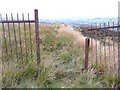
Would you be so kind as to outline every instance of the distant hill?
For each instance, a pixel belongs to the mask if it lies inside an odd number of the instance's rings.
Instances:
[[[95,23],[99,23],[97,24],[101,23],[105,23],[110,22],[110,23],[114,22],[112,21],[117,22],[118,18],[64,18],[60,19],[48,19],[50,20],[45,19],[41,19],[40,22],[43,23],[47,23],[45,24],[50,23],[57,23],[64,24],[68,24],[74,27],[87,26],[91,25],[95,25]]]

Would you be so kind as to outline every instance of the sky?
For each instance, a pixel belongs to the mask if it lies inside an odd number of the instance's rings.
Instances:
[[[117,17],[118,15],[118,1],[120,0],[0,0],[0,14],[1,12],[4,16],[5,13],[8,13],[8,16],[11,13],[13,13],[13,15],[17,13],[25,13],[27,15],[28,11],[33,18],[34,9],[38,9],[39,13],[39,18],[47,19],[62,18],[75,17],[79,17],[83,18],[85,17],[90,18],[113,17]]]

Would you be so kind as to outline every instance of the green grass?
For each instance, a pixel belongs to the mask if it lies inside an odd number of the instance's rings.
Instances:
[[[27,60],[26,57],[25,53],[26,51],[24,45],[24,35],[23,28],[21,29],[21,33],[22,47],[23,53],[21,53],[19,45],[18,48],[18,52],[19,60],[18,62],[14,61],[16,60],[16,54],[15,49],[16,49],[15,45],[14,36],[12,32],[11,36],[13,39],[11,40],[12,44],[12,56],[10,53],[10,47],[8,39],[7,38],[7,42],[8,56],[6,53],[6,48],[3,40],[2,47],[4,55],[3,57],[4,65],[7,65],[3,71],[3,78],[2,76],[3,82],[3,87],[7,87],[32,88],[41,88],[39,87],[46,88],[92,88],[111,87],[112,87],[113,82],[115,82],[115,86],[119,85],[117,79],[115,78],[103,75],[99,76],[95,74],[99,68],[97,67],[99,66],[94,66],[95,69],[91,69],[90,67],[88,71],[87,72],[82,70],[84,66],[84,47],[79,47],[73,44],[75,39],[72,35],[68,34],[57,37],[58,31],[54,30],[60,28],[59,26],[54,26],[50,25],[52,26],[41,26],[40,29],[40,34],[41,42],[40,46],[41,50],[41,61],[40,65],[36,65],[36,48],[34,31],[32,28],[32,42],[33,42],[32,46],[33,54],[31,59],[30,46],[30,41],[28,29],[26,32],[27,38],[26,38],[28,53]],[[19,36],[18,31],[16,31],[17,41],[19,44]],[[9,60],[9,66],[8,64],[7,59]],[[8,36],[5,37],[8,38]],[[23,59],[21,57],[22,55]]]

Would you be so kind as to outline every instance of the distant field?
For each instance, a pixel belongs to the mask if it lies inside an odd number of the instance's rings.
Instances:
[[[16,33],[18,45],[18,50],[19,62],[16,62],[16,51],[15,53],[16,46],[15,48],[14,34],[11,34],[12,50],[12,55],[10,55],[10,47],[9,42],[7,39],[8,56],[6,53],[6,48],[4,44],[5,43],[2,43],[3,57],[3,65],[6,65],[6,66],[4,66],[3,75],[2,79],[3,79],[2,83],[3,87],[12,87],[37,88],[41,88],[39,87],[46,88],[93,88],[112,87],[116,87],[120,84],[120,80],[113,74],[106,73],[106,66],[104,66],[104,63],[100,64],[98,64],[98,66],[91,67],[91,64],[88,65],[90,65],[88,71],[84,71],[84,55],[85,43],[85,39],[84,35],[77,30],[68,25],[64,25],[54,24],[46,25],[42,24],[44,25],[40,25],[40,36],[41,42],[40,46],[41,52],[41,63],[40,65],[36,65],[36,50],[35,37],[33,24],[31,28],[32,48],[32,59],[31,56],[30,49],[31,51],[30,43],[29,32],[27,29],[26,34],[26,38],[28,54],[27,58],[26,60],[25,52],[26,54],[25,48],[26,48],[24,44],[25,43],[24,38],[23,26],[20,30],[21,32],[22,52],[21,54],[19,42],[19,33],[16,29]],[[95,53],[92,51],[95,47],[95,42],[93,38],[93,45],[90,45],[90,52],[89,50],[90,55],[89,58],[90,62],[88,63],[91,63],[95,64],[95,57],[94,59]],[[26,63],[22,64],[22,56],[23,58],[23,62],[25,62]],[[8,35],[8,33],[6,30],[6,35]],[[8,63],[9,62],[9,68],[7,65]],[[16,28],[18,27],[16,24]],[[5,61],[8,59],[9,61]],[[27,25],[26,28],[28,28]],[[12,30],[11,33],[13,33]]]

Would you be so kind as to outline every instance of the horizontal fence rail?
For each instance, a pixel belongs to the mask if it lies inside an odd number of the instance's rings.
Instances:
[[[120,55],[119,50],[120,40],[119,42],[120,36],[120,26],[118,21],[118,26],[117,24],[116,26],[114,21],[111,25],[108,21],[108,23],[105,23],[101,24],[101,23],[98,25],[94,24],[96,25],[91,25],[91,27],[82,27],[81,33],[85,36],[90,39],[90,44],[89,59],[88,57],[89,61],[89,64],[95,67],[97,67],[101,68],[105,67],[107,69],[104,71],[108,71],[112,73],[115,72],[113,73],[118,73],[119,67],[119,63]],[[87,61],[86,58],[85,61]]]
[[[30,17],[28,13],[27,18],[26,18],[25,17],[23,13],[22,15],[22,20],[20,20],[20,18],[18,14],[17,15],[17,20],[14,20],[13,14],[11,14],[11,18],[10,20],[8,19],[9,17],[7,13],[6,16],[3,20],[2,14],[0,14],[0,33],[2,33],[2,57],[3,67],[8,66],[9,66],[10,62],[15,61],[25,64],[23,63],[31,62],[35,62],[32,60],[36,60],[37,64],[41,63],[40,62],[40,43],[39,28],[38,11],[39,10],[35,10],[34,13],[35,20],[34,18],[34,20],[30,20]],[[24,19],[27,19],[28,20],[26,20]],[[33,57],[34,55],[34,59]]]
[[[97,28],[93,28],[87,30],[89,31],[90,30],[102,29],[106,29],[115,28],[119,28],[120,26],[119,25],[117,26],[113,26],[103,27],[99,28],[101,27]]]
[[[15,20],[11,21],[13,20],[5,21],[7,20],[3,20],[1,21],[0,22],[1,23],[34,23],[36,21],[34,20]]]

